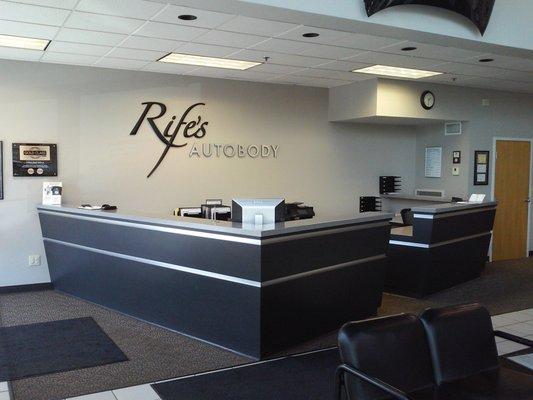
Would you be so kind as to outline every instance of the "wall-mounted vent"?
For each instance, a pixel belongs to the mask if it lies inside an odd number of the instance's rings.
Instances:
[[[456,121],[452,122],[446,122],[445,125],[445,135],[458,135],[462,134],[462,122],[460,121]]]
[[[423,189],[415,189],[415,195],[418,196],[422,196],[439,198],[443,198],[444,196],[444,192],[443,190]]]

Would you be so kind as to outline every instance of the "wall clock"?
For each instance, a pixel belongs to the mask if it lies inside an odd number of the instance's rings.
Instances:
[[[428,110],[432,109],[435,104],[435,95],[430,91],[425,90],[421,95],[420,100],[421,105],[424,109]]]

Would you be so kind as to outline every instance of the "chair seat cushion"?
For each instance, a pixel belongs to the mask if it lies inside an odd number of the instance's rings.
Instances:
[[[440,390],[441,394],[444,398],[448,397],[455,400],[533,400],[533,375],[517,371],[509,368],[502,367],[497,370],[482,373],[450,383],[442,384]]]

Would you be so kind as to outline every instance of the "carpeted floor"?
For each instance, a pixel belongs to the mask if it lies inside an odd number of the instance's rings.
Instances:
[[[91,316],[128,357],[130,361],[96,367],[23,379],[11,382],[15,400],[54,400],[162,380],[247,363],[252,360],[193,339],[136,320],[83,301],[51,291],[0,295],[0,326],[8,326]],[[417,313],[428,307],[464,303],[478,301],[485,305],[494,315],[533,307],[533,258],[514,261],[488,264],[485,274],[480,278],[421,300],[385,294],[378,314],[387,315],[402,312]],[[336,344],[336,331],[291,348],[275,356],[298,353],[332,346]]]

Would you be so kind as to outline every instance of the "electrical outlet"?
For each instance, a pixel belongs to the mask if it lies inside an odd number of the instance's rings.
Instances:
[[[457,166],[453,166],[452,169],[452,175],[455,176],[459,176],[460,172],[459,171],[459,167]]]
[[[28,265],[31,266],[40,266],[41,264],[41,256],[39,255],[30,255],[28,258]]]

